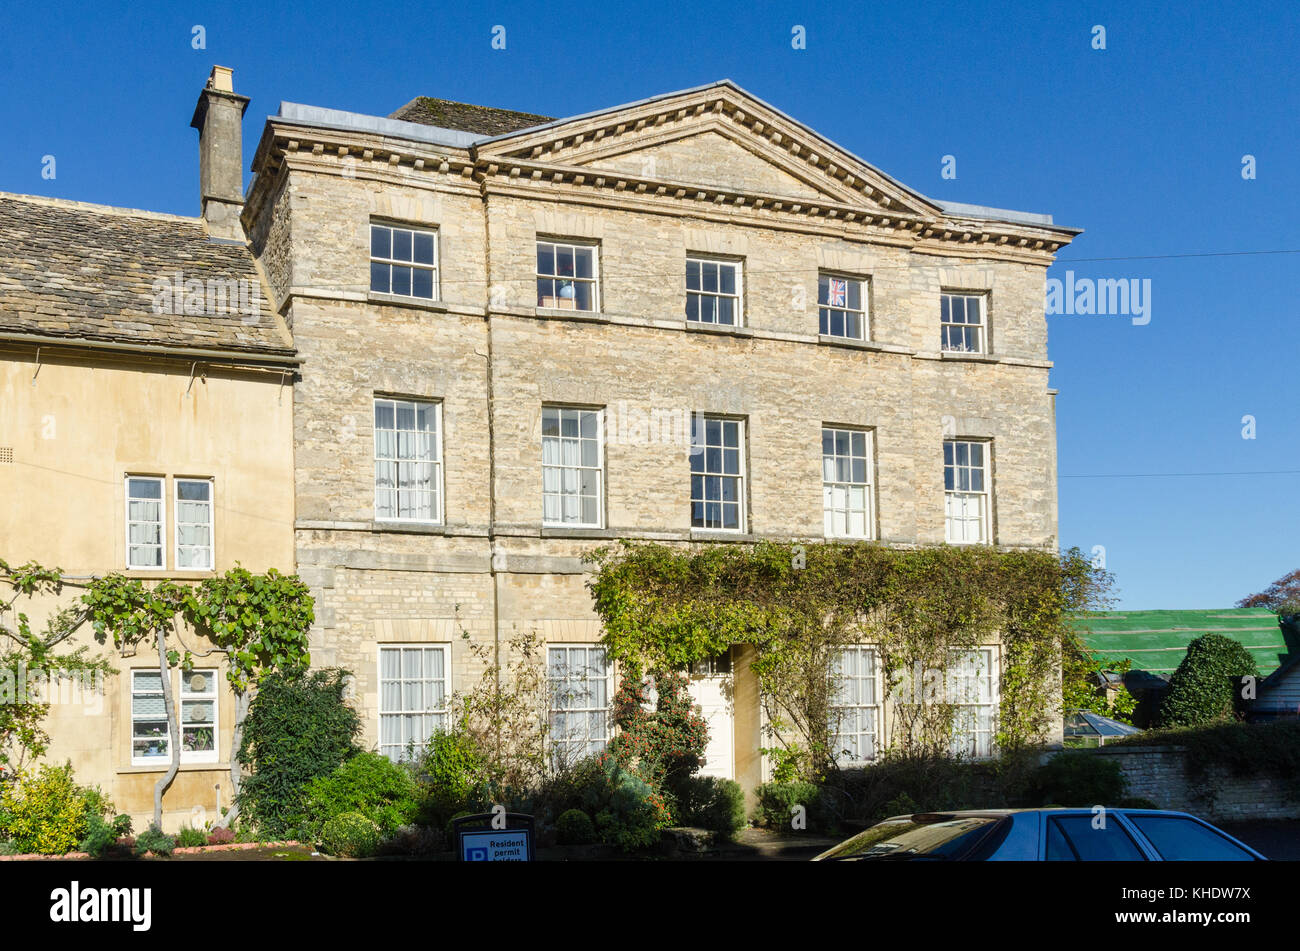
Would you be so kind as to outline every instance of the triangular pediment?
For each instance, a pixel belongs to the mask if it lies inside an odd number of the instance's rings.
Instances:
[[[479,145],[480,157],[536,163],[540,166],[608,172],[640,180],[807,202],[822,202],[905,215],[932,216],[942,213],[932,202],[727,81],[524,130]]]

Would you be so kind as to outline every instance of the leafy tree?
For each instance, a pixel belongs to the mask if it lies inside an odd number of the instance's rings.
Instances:
[[[9,589],[9,595],[0,597],[0,773],[17,773],[47,751],[50,738],[42,724],[50,708],[44,688],[55,689],[62,677],[78,678],[83,688],[101,683],[104,675],[114,673],[109,660],[91,656],[86,646],[68,650],[64,644],[86,622],[85,607],[77,602],[52,611],[43,630],[34,630],[26,613],[18,609],[18,604],[38,598],[60,598],[65,586],[80,587],[64,581],[60,568],[48,569],[31,562],[14,568],[0,558],[0,584]],[[38,674],[39,684],[28,684],[30,674]]]
[[[1084,710],[1123,722],[1130,723],[1138,701],[1122,683],[1122,679],[1132,668],[1132,660],[1127,658],[1119,662],[1106,662],[1089,650],[1078,634],[1066,638],[1062,654],[1062,707],[1064,711]],[[1115,674],[1121,678],[1119,689],[1113,693],[1103,688],[1106,674]]]
[[[1296,570],[1278,579],[1268,586],[1264,591],[1250,595],[1237,602],[1237,607],[1245,608],[1256,607],[1264,607],[1280,615],[1291,615],[1300,614],[1300,570]]]
[[[696,711],[688,690],[688,679],[682,672],[656,670],[652,676],[655,686],[656,700],[654,710],[646,710],[646,682],[636,664],[627,664],[624,669],[614,702],[614,720],[620,731],[609,742],[608,749],[621,766],[648,782],[655,789],[670,794],[672,807],[684,803],[690,778],[701,766],[708,739],[707,723]]]
[[[1240,642],[1220,634],[1208,633],[1189,643],[1186,655],[1171,678],[1169,689],[1161,704],[1160,717],[1163,726],[1195,726],[1232,718],[1234,703],[1233,678],[1250,675],[1258,676],[1258,669],[1254,659]]]
[[[116,572],[83,584],[67,581],[59,568],[48,569],[31,562],[16,569],[0,559],[0,580],[14,592],[10,600],[0,600],[0,615],[6,614],[20,597],[59,596],[66,585],[85,591],[75,603],[51,612],[44,634],[34,635],[26,615],[18,612],[15,628],[0,622],[0,669],[51,669],[66,672],[112,671],[108,661],[89,657],[85,647],[59,654],[54,649],[89,621],[99,644],[109,641],[123,654],[146,644],[156,649],[172,755],[168,769],[154,785],[154,823],[161,824],[162,798],[179,771],[180,731],[170,677],[172,668],[190,669],[194,655],[225,654],[228,660],[227,677],[235,691],[237,715],[232,744],[232,783],[238,792],[241,776],[235,763],[249,692],[269,669],[302,667],[309,663],[307,636],[315,615],[309,589],[295,576],[284,576],[274,569],[257,576],[239,567],[191,587],[164,580],[152,585]],[[0,705],[0,766],[42,754],[50,741],[40,725],[49,708],[36,696],[24,702]],[[207,637],[209,647],[192,648],[183,640],[186,626]],[[232,822],[238,812],[236,805],[221,822]]]

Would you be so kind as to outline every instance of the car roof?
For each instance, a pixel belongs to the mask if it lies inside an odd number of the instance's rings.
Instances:
[[[964,817],[976,818],[980,817],[999,818],[1010,815],[1030,813],[1053,813],[1091,811],[1095,806],[1066,807],[1062,806],[1050,806],[1046,807],[996,808],[967,810],[935,810],[896,815],[881,821],[911,820],[919,816],[938,818],[943,817],[959,818]],[[1103,807],[1109,812],[1121,812],[1127,814],[1150,814],[1180,816],[1191,816],[1182,811],[1141,808],[1117,807]]]

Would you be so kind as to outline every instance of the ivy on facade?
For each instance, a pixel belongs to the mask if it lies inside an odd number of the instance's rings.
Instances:
[[[748,645],[770,735],[777,743],[781,763],[797,762],[799,773],[816,774],[834,764],[828,726],[836,690],[835,659],[846,645],[870,645],[876,652],[886,693],[897,700],[903,729],[892,740],[905,751],[947,751],[955,708],[941,692],[926,691],[928,672],[947,670],[954,652],[996,643],[1002,651],[1000,702],[996,743],[1007,751],[1041,742],[1059,713],[1063,648],[1074,642],[1067,620],[1072,613],[1103,605],[1110,580],[1075,548],[1059,555],[1041,551],[1002,551],[986,546],[897,549],[870,543],[759,544],[676,547],[661,544],[624,542],[592,552],[588,559],[594,573],[589,585],[611,657],[632,669],[681,669],[737,645]]]

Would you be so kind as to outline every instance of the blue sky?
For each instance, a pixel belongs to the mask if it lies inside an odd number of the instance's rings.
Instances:
[[[1300,248],[1300,84],[1295,67],[1300,12],[1294,4],[914,3],[846,5],[559,3],[436,4],[392,2],[329,6],[222,3],[11,5],[0,17],[0,189],[185,214],[197,213],[197,135],[188,125],[198,91],[214,62],[234,67],[236,90],[253,98],[245,120],[246,157],[281,99],[384,115],[420,94],[564,116],[728,77],[926,195],[1053,214],[1057,222],[1086,229],[1049,275],[1151,280],[1151,323],[1141,327],[1122,317],[1050,316],[1052,382],[1058,389],[1062,544],[1104,548],[1124,608],[1224,607],[1299,565],[1300,474],[1168,475],[1299,470],[1300,419],[1294,387],[1300,255],[1166,256]],[[941,179],[942,156],[956,157],[956,179]],[[44,155],[56,156],[56,179],[40,177]],[[1255,156],[1257,178],[1242,179],[1242,156]],[[807,49],[791,49],[793,26],[806,29]],[[1106,28],[1106,50],[1092,49],[1093,25]],[[506,50],[490,46],[495,25],[505,26]],[[206,49],[191,48],[194,25],[205,27]],[[1255,417],[1256,439],[1241,438],[1245,415]]]

